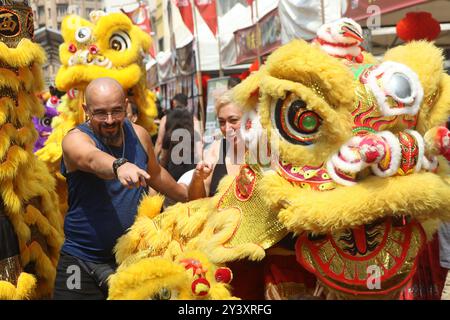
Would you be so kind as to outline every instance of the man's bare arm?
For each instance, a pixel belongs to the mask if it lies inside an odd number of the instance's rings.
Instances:
[[[113,161],[117,159],[112,156],[98,149],[95,144],[88,135],[76,129],[68,133],[64,138],[62,142],[62,146],[65,164],[69,172],[79,170],[95,174],[101,178],[106,179],[114,179],[115,177],[112,167]]]
[[[68,133],[64,138],[62,144],[64,159],[67,169],[70,172],[77,170],[88,172],[94,174],[103,179],[107,180],[116,179],[113,169],[113,162],[117,159],[106,152],[99,150],[89,136],[82,132],[76,129]],[[144,187],[147,185],[146,180],[151,179],[146,171],[138,167],[134,164],[128,162],[117,168],[117,178],[123,186],[130,188],[142,186]]]
[[[163,116],[160,122],[158,131],[157,140],[156,140],[154,152],[157,160],[162,150],[162,146],[163,140],[165,133],[165,129],[167,116]]]
[[[167,170],[161,167],[159,175],[153,176],[151,173],[150,185],[159,192],[166,195],[171,199],[178,202],[186,202],[188,199],[187,191],[187,187],[183,184],[178,184],[173,178],[167,171]]]

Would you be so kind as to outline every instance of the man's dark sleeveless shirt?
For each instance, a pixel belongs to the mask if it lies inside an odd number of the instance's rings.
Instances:
[[[102,179],[93,174],[77,170],[70,173],[66,172],[64,161],[61,161],[61,173],[67,177],[69,208],[65,218],[64,226],[65,240],[61,251],[84,260],[100,263],[104,263],[114,261],[113,248],[118,238],[124,234],[134,221],[138,205],[144,191],[143,187],[130,189],[123,187],[117,179],[109,180]],[[125,150],[121,147],[113,147],[105,145],[93,132],[89,125],[85,123],[76,128],[87,134],[95,143],[97,148],[118,158],[122,157],[122,152],[124,151],[123,157],[143,169],[147,170],[148,155],[141,144],[130,122],[126,118],[123,125],[125,140]]]

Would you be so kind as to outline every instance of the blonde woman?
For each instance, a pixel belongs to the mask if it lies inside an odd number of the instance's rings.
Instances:
[[[234,175],[238,174],[240,166],[244,161],[244,155],[245,145],[239,133],[243,111],[233,102],[230,91],[226,91],[217,96],[215,103],[215,109],[219,124],[220,130],[223,136],[223,138],[214,142],[207,151],[203,160],[197,165],[188,188],[189,200],[193,200],[209,196],[213,196],[217,190],[219,181],[226,175]]]

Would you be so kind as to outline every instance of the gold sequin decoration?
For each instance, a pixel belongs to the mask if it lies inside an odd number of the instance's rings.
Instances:
[[[433,92],[433,93],[426,97],[425,98],[425,103],[430,107],[432,107],[434,105],[440,94],[440,92],[438,88],[437,90]]]
[[[335,274],[341,274],[343,271],[344,267],[344,263],[340,255],[335,255],[335,256],[332,260],[330,266],[329,266],[331,271]]]
[[[225,209],[233,207],[239,207],[242,213],[242,219],[240,224],[234,235],[226,245],[228,247],[248,243],[255,243],[266,249],[272,246],[288,234],[287,229],[277,220],[278,211],[272,210],[264,201],[262,189],[258,182],[262,177],[262,171],[257,165],[249,166],[255,173],[256,179],[255,187],[251,197],[244,202],[237,198],[234,191],[236,187],[236,179],[234,179],[231,185],[226,191],[217,204],[217,209]]]
[[[20,257],[18,255],[16,256],[10,257],[0,261],[0,281],[6,281],[11,283],[15,286],[17,282],[19,276],[22,271],[22,269],[20,261]]]
[[[344,271],[344,277],[349,280],[351,280],[355,278],[355,268],[356,270],[355,262],[350,260],[344,260],[344,266],[345,264]]]
[[[391,232],[390,237],[398,243],[400,243],[404,242],[404,233],[401,232],[397,230],[393,230],[393,232]]]
[[[313,267],[314,265],[314,261],[313,259],[310,251],[308,247],[307,249],[307,246],[303,244],[301,247],[301,251],[303,259],[306,261],[309,266]],[[324,275],[323,271],[321,269],[317,269],[317,271]]]
[[[367,268],[369,264],[367,262],[363,261],[361,262],[356,264],[357,272],[357,276],[359,280],[365,280],[367,277]]]
[[[315,83],[310,83],[306,85],[312,90],[320,97],[324,100],[326,100],[325,94],[324,93],[322,89],[319,85],[320,84],[313,82]]]
[[[358,82],[355,93],[357,98],[355,102],[353,114],[354,118],[354,129],[355,133],[359,133],[361,131],[375,132],[385,130],[395,125],[398,122],[399,116],[383,116],[378,106],[376,99],[371,90],[370,90],[362,83]]]
[[[393,242],[391,237],[389,237],[385,247],[385,251],[386,250],[392,255],[396,258],[399,258],[402,252],[402,250],[401,246],[398,242],[394,241]]]
[[[331,261],[331,260],[335,254],[336,255],[337,253],[333,246],[332,246],[330,242],[326,242],[323,246],[319,252],[319,256],[322,261],[327,262]]]

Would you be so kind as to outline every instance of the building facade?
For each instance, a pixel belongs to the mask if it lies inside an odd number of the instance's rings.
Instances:
[[[167,50],[169,48],[164,48],[164,23],[163,19],[164,1],[162,0],[159,0],[155,1],[156,5],[155,6],[151,12],[152,27],[155,34],[153,36],[153,41],[155,41],[155,48],[156,52],[163,51]]]
[[[84,18],[89,18],[90,13],[95,10],[103,10],[103,0],[31,0],[30,5],[32,9],[34,17],[35,29],[46,27],[47,29],[60,30],[62,21],[65,16],[69,14],[75,14],[83,17]]]

